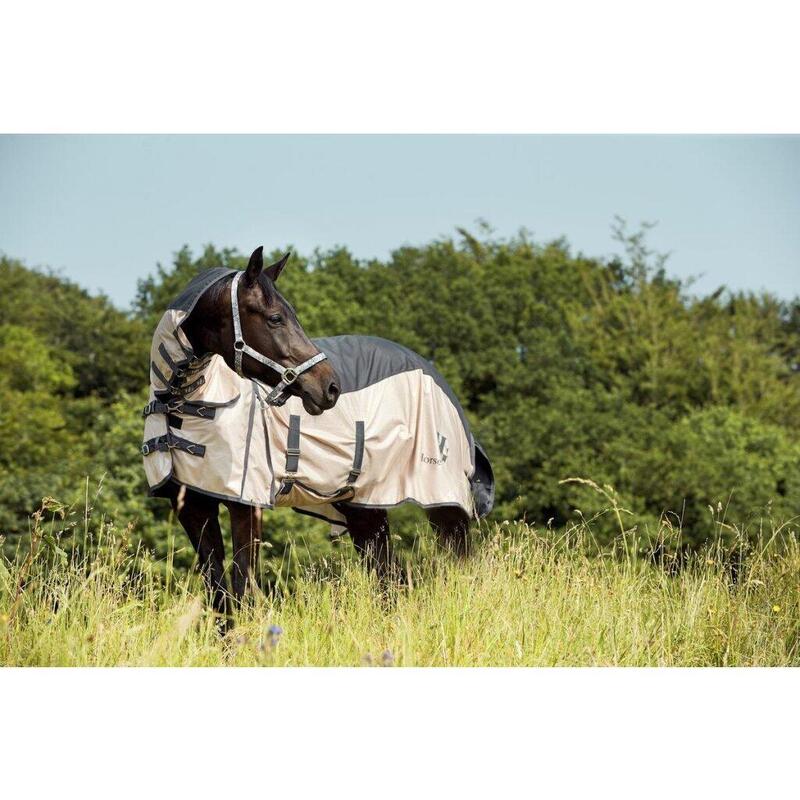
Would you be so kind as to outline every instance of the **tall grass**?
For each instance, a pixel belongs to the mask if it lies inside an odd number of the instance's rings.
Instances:
[[[196,573],[180,573],[131,543],[130,531],[119,531],[102,521],[82,520],[83,546],[66,553],[58,535],[61,508],[50,502],[34,518],[29,550],[0,564],[0,664],[7,665],[372,666],[721,665],[797,665],[800,661],[800,546],[796,533],[783,528],[754,543],[725,548],[716,543],[701,553],[681,558],[666,556],[665,539],[675,532],[661,531],[660,547],[642,548],[623,527],[616,545],[603,553],[594,546],[588,521],[558,532],[517,523],[485,527],[476,534],[475,554],[463,562],[438,552],[424,531],[407,567],[405,585],[386,588],[363,570],[346,545],[335,556],[254,595],[236,614],[235,627],[222,637]]]

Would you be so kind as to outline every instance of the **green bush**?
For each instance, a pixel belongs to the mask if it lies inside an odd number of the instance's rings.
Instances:
[[[800,443],[785,430],[749,417],[734,409],[723,407],[713,407],[695,412],[676,422],[669,433],[663,455],[663,481],[652,481],[650,489],[654,501],[679,512],[683,508],[684,528],[692,532],[696,542],[711,536],[719,526],[712,522],[712,517],[730,525],[756,532],[761,520],[769,527],[768,521],[784,522],[800,513]]]

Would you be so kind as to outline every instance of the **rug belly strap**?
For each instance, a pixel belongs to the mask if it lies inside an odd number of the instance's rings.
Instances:
[[[295,476],[299,468],[300,448],[300,415],[290,415],[288,435],[287,436],[286,461],[285,468],[287,475],[280,493],[283,494],[288,494],[291,490],[296,480]]]
[[[353,465],[347,479],[348,486],[355,483],[362,471],[364,451],[365,433],[365,424],[363,420],[358,420],[356,423],[356,433],[354,454]]]

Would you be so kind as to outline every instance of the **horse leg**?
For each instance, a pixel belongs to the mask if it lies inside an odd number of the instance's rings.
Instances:
[[[218,501],[204,494],[180,486],[171,500],[179,521],[187,533],[198,555],[200,566],[215,612],[227,618],[227,602],[228,592],[224,569],[224,545],[218,517]]]
[[[344,505],[336,507],[345,515],[346,525],[355,548],[364,562],[370,569],[374,569],[381,579],[388,577],[394,563],[391,549],[389,524],[388,515],[385,509],[358,508]]]
[[[232,578],[233,594],[237,601],[241,602],[251,581],[256,584],[256,579],[262,528],[262,513],[261,509],[238,503],[232,502],[227,504],[231,520],[231,532],[234,551],[233,555]]]
[[[435,532],[440,543],[444,548],[463,558],[468,555],[470,550],[470,545],[468,533],[469,529],[469,517],[460,507],[448,506],[430,508],[426,512],[430,523]]]

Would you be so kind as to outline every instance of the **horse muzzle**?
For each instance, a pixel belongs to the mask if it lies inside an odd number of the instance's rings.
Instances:
[[[310,414],[315,416],[333,408],[338,401],[341,391],[338,377],[334,369],[326,362],[322,362],[311,371],[307,378],[298,380],[300,395],[305,410]],[[316,375],[310,374],[318,372],[322,374]]]

